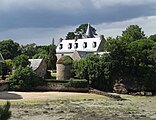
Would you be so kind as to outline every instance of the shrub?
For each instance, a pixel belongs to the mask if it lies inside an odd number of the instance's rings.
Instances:
[[[15,71],[13,75],[9,78],[10,84],[10,89],[12,90],[16,90],[27,91],[34,90],[32,89],[38,85],[41,85],[43,83],[43,79],[36,74],[31,68],[27,67],[26,68],[22,67],[18,67]]]
[[[57,64],[70,65],[73,63],[73,59],[69,56],[64,56],[60,58],[57,62]]]
[[[9,111],[11,103],[10,105],[10,102],[7,102],[6,105],[0,107],[0,120],[8,120],[11,116],[11,111]]]
[[[87,80],[69,80],[69,82],[65,85],[68,87],[80,88],[84,88],[88,87],[88,83]]]

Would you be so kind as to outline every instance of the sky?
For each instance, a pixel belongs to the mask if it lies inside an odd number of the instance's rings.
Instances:
[[[68,32],[74,31],[78,26],[84,23],[89,23],[96,29],[98,34],[103,34],[106,38],[110,36],[115,37],[121,35],[122,31],[126,29],[130,25],[139,25],[145,33],[147,37],[156,33],[156,0],[0,0],[0,41],[8,39],[11,39],[21,44],[35,43],[39,45],[46,45],[51,44],[53,37],[57,45],[59,38],[65,38]]]

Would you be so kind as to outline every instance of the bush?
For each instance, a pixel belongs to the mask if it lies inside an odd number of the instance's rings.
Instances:
[[[11,111],[9,111],[10,107],[10,102],[7,102],[6,105],[0,107],[0,120],[8,120],[11,116]]]
[[[15,71],[13,75],[9,78],[10,84],[10,89],[13,90],[23,91],[27,91],[34,90],[32,89],[38,85],[44,84],[43,83],[43,79],[36,74],[31,68],[27,67],[26,68],[22,67],[18,67]]]
[[[88,83],[87,80],[69,80],[69,81],[66,86],[67,87],[81,88],[85,88],[88,87]]]
[[[70,65],[73,63],[73,59],[69,56],[64,56],[60,58],[57,62],[57,64]]]

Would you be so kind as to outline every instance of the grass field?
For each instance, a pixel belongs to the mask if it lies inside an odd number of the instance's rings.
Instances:
[[[82,93],[50,92],[29,93],[13,92],[15,95],[15,93],[22,97],[20,98],[22,99],[17,99],[11,100],[12,107],[11,105],[12,116],[11,120],[24,120],[28,119],[33,120],[84,120],[155,120],[156,118],[156,96],[150,97],[145,97],[125,95],[120,95],[124,100],[120,101],[103,96],[92,94]],[[0,103],[0,104],[4,104],[6,100],[2,100],[1,98]]]

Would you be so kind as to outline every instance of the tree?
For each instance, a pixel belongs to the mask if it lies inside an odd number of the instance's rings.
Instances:
[[[19,66],[15,71],[13,75],[9,78],[10,85],[10,89],[12,90],[25,91],[29,91],[34,90],[35,87],[39,85],[43,84],[43,79],[36,74],[32,69],[33,68],[27,67],[23,67]]]
[[[4,105],[0,107],[0,120],[8,120],[11,116],[11,111],[9,110],[10,108],[10,104],[11,106],[10,102],[6,101],[8,102]]]
[[[122,37],[123,37],[128,40],[133,39],[131,40],[135,40],[133,41],[141,39],[145,38],[145,35],[143,30],[142,32],[142,27],[141,29],[138,25],[131,25],[127,27],[125,31],[122,32]]]
[[[34,43],[31,44],[23,45],[21,47],[22,54],[26,55],[26,57],[27,55],[30,60],[37,52],[36,44]]]
[[[12,59],[20,54],[21,54],[20,48],[19,44],[15,42],[12,40],[4,40],[0,42],[0,50],[5,60],[6,59]]]
[[[73,67],[76,77],[83,79],[89,80],[88,81],[89,83],[91,87],[92,87],[102,90],[110,90],[112,86],[112,85],[111,81],[109,81],[111,73],[110,70],[110,62],[107,61],[108,56],[109,55],[105,54],[102,56],[101,56],[94,54],[90,54],[88,55],[84,58],[78,61],[74,61]]]
[[[110,61],[113,65],[114,66],[112,70],[111,68],[112,76],[115,76],[115,78],[111,78],[114,80],[112,81],[119,80],[123,80],[123,81],[128,83],[128,81],[133,81],[133,83],[141,85],[140,87],[141,87],[147,90],[151,89],[155,89],[156,83],[155,76],[156,78],[156,68],[155,64],[156,64],[155,58],[156,58],[154,53],[155,49],[154,50],[155,43],[154,41],[146,38],[144,33],[139,26],[135,25],[131,25],[124,31],[121,37],[112,38],[108,38],[107,43],[106,41],[105,49],[109,52],[110,57]]]
[[[68,32],[66,38],[64,39],[69,40],[75,39],[76,36],[74,32]]]
[[[69,39],[74,39],[76,36],[78,39],[82,39],[83,36],[84,38],[87,30],[88,24],[82,24],[77,28],[76,29],[74,32],[68,32],[66,37],[67,41]],[[95,35],[97,35],[96,30],[93,26],[92,28],[94,36]]]
[[[15,57],[13,61],[13,64],[15,68],[22,67],[28,67],[26,66],[30,65],[30,63],[28,59],[28,56],[22,54],[22,55]]]
[[[56,46],[53,44],[49,46],[49,50],[48,59],[48,69],[52,70],[56,70],[56,64],[57,60],[56,53]]]
[[[152,35],[148,38],[151,40],[155,41],[156,43],[156,34]]]

